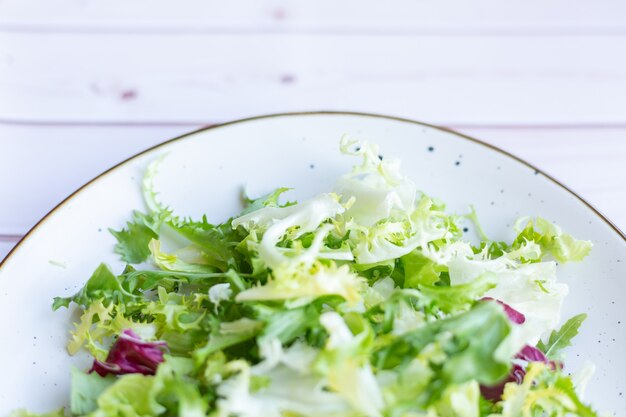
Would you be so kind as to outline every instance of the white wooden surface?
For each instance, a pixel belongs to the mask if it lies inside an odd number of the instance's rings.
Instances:
[[[582,195],[622,228],[626,228],[626,3],[622,0],[535,0],[504,2],[497,0],[392,0],[384,2],[368,0],[298,2],[241,0],[237,2],[142,0],[2,0],[0,8],[0,259],[43,214],[67,195],[101,171],[140,150],[200,126],[258,114],[319,109],[365,111],[403,116],[451,127],[505,149],[533,163]]]

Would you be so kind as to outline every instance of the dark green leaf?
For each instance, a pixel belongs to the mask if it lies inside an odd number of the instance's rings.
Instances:
[[[199,222],[174,220],[168,222],[168,225],[177,232],[194,243],[201,248],[204,260],[211,266],[215,267],[222,271],[226,271],[229,269],[234,269],[238,271],[242,270],[241,261],[242,255],[237,251],[236,247],[245,236],[232,229],[230,221],[220,225],[213,225],[208,223],[205,218]]]
[[[547,358],[551,360],[557,360],[561,358],[561,354],[563,349],[571,345],[571,341],[578,333],[580,326],[587,317],[587,315],[583,313],[570,318],[558,331],[552,331],[547,342],[539,341],[537,348],[544,352]]]
[[[137,211],[133,211],[133,221],[127,223],[125,228],[119,231],[108,229],[118,241],[115,247],[115,252],[120,255],[125,262],[133,264],[144,262],[150,254],[148,244],[153,239],[158,239],[161,225],[170,214],[169,212],[163,212],[147,215]]]
[[[500,307],[493,303],[479,303],[470,310],[453,317],[431,322],[413,331],[406,333],[374,353],[375,366],[384,369],[394,368],[412,359],[429,344],[438,340],[443,343],[447,358],[437,372],[440,383],[434,384],[430,393],[429,402],[437,398],[439,394],[438,390],[451,383],[459,384],[474,379],[485,385],[494,385],[507,375],[510,368],[510,361],[501,362],[493,354],[503,342],[510,332],[510,323]]]
[[[105,264],[100,264],[89,279],[83,288],[77,293],[70,297],[55,297],[52,308],[55,310],[62,306],[67,307],[72,301],[86,308],[95,300],[102,299],[111,302],[131,301],[139,298],[139,295],[130,291],[123,287],[121,277],[115,276]]]

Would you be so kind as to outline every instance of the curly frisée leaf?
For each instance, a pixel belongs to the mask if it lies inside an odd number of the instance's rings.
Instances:
[[[316,361],[315,368],[327,377],[329,389],[345,399],[352,407],[365,415],[375,417],[382,416],[381,410],[385,407],[381,389],[367,358],[372,347],[373,335],[367,326],[357,335],[353,335],[343,318],[334,312],[326,312],[320,318],[320,322],[329,334],[329,338],[323,351]]]
[[[423,196],[415,207],[411,207],[409,211],[393,218],[382,220],[371,226],[363,226],[354,221],[349,221],[345,226],[350,232],[350,241],[357,264],[374,264],[387,260],[399,258],[410,253],[417,248],[428,250],[430,242],[453,237],[457,229],[453,217],[446,214],[437,207],[430,198]]]
[[[311,263],[318,254],[324,239],[329,230],[328,228],[321,228],[311,248],[305,251],[294,259],[288,258],[277,246],[281,240],[287,237],[292,240],[296,239],[304,234],[316,231],[323,222],[343,212],[345,208],[338,203],[336,195],[331,194],[322,194],[305,202],[285,207],[265,207],[232,220],[232,227],[236,229],[241,226],[249,232],[262,233],[263,237],[258,248],[258,254],[261,260],[270,268],[276,268],[287,262],[304,262]]]
[[[538,217],[533,220],[526,218],[519,219],[516,228],[527,220],[526,226],[520,230],[515,243],[520,243],[524,241],[533,241],[540,245],[541,249],[546,253],[550,254],[559,262],[580,261],[590,253],[593,245],[591,241],[578,240],[568,234],[562,232],[560,227],[541,217]]]
[[[522,415],[540,415],[594,417],[598,417],[597,413],[590,407],[582,403],[575,390],[570,377],[565,376],[559,371],[551,371],[546,364],[539,362],[533,362],[529,366],[522,384],[510,383],[505,385],[502,401],[498,405],[502,412],[494,416],[511,417]]]
[[[354,219],[357,223],[367,227],[371,226],[382,220],[388,219],[411,211],[414,207],[416,195],[416,185],[400,172],[400,161],[389,158],[382,158],[378,146],[367,142],[360,142],[345,136],[341,140],[340,148],[344,154],[362,157],[362,165],[356,165],[351,172],[339,178],[335,187],[336,192],[346,200],[354,200],[347,212],[346,215]]]
[[[327,265],[317,262],[311,266],[287,264],[274,269],[271,276],[265,285],[252,287],[239,293],[236,297],[237,302],[280,300],[288,300],[299,299],[307,303],[318,297],[329,295],[337,295],[342,297],[349,303],[354,304],[361,299],[360,291],[363,287],[364,280],[353,273],[347,265],[338,266],[334,263]]]

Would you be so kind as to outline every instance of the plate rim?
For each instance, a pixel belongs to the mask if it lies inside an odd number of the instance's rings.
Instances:
[[[164,141],[136,153],[105,170],[76,189],[52,208],[26,232],[0,262],[0,272],[6,263],[37,229],[53,216],[55,212],[86,189],[94,184],[98,180],[120,167],[145,154],[164,146],[202,132],[252,121],[282,117],[301,116],[335,115],[368,117],[403,122],[427,127],[451,134],[492,150],[522,164],[540,174],[553,183],[566,191],[587,207],[606,224],[626,243],[626,234],[601,212],[577,193],[549,174],[523,159],[498,147],[471,136],[461,133],[449,128],[398,116],[387,115],[375,113],[348,111],[335,111],[324,110],[318,111],[284,112],[267,114],[243,118],[217,124],[204,126],[200,128]]]

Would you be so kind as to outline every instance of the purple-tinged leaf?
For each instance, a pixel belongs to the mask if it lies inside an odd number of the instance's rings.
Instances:
[[[119,375],[133,373],[140,373],[146,375],[154,375],[159,364],[164,362],[163,353],[167,348],[166,342],[148,342],[141,340],[132,330],[128,329],[122,332],[112,347],[104,363],[95,359],[90,372],[97,372],[100,376],[105,376],[109,374]]]

